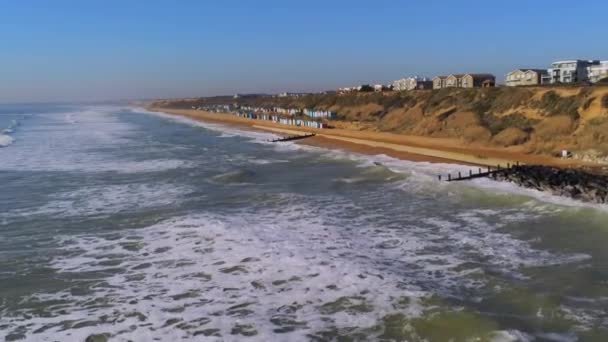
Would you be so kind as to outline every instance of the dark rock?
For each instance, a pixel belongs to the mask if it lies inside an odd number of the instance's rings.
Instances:
[[[523,187],[534,189],[587,202],[600,203],[608,203],[608,175],[596,174],[576,169],[562,169],[544,166],[529,165],[515,167],[495,173],[495,180],[511,182]]]
[[[92,334],[94,335],[89,335],[85,340],[85,342],[107,342],[108,340],[108,334]]]

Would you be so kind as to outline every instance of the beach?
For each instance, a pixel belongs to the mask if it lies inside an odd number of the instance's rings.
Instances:
[[[399,159],[413,161],[422,161],[438,163],[456,163],[466,165],[490,167],[513,165],[517,163],[564,167],[594,166],[595,164],[569,159],[552,158],[548,156],[529,154],[502,149],[466,145],[460,139],[444,138],[436,138],[406,135],[385,132],[363,131],[343,129],[318,129],[306,127],[288,126],[264,120],[257,120],[238,117],[229,113],[216,113],[199,110],[147,107],[148,110],[186,117],[196,120],[238,126],[242,128],[274,132],[280,135],[288,135],[310,133],[316,133],[315,137],[302,140],[299,143],[321,147],[341,149],[369,155],[375,155],[382,154]]]

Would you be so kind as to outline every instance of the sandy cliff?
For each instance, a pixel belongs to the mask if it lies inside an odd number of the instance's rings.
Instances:
[[[451,89],[405,92],[313,95],[295,98],[261,97],[234,99],[230,97],[223,97],[160,101],[155,103],[155,107],[180,108],[218,103],[237,103],[243,105],[329,109],[337,112],[339,117],[331,123],[338,128],[375,132],[388,132],[407,135],[458,139],[461,144],[471,146],[504,148],[510,151],[531,154],[553,155],[564,148],[573,151],[576,157],[602,161],[608,154],[608,87],[547,87],[513,88],[501,87],[484,89]]]

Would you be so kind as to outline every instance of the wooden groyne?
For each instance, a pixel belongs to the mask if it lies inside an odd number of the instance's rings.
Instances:
[[[460,171],[454,174],[448,173],[445,179],[442,175],[438,175],[438,179],[441,181],[444,180],[448,182],[461,181],[472,180],[472,179],[488,177],[492,178],[496,178],[497,174],[502,173],[508,172],[520,166],[519,161],[515,164],[508,164],[504,167],[499,164],[494,168],[490,167],[484,168],[470,169],[468,173],[463,175]]]
[[[311,133],[310,134],[300,135],[289,136],[275,139],[269,140],[269,142],[284,142],[298,140],[313,137],[317,134]]]
[[[566,169],[537,165],[520,165],[518,164],[502,167],[498,164],[496,168],[487,168],[487,170],[478,169],[474,171],[470,169],[469,173],[464,175],[460,172],[454,175],[448,174],[447,179],[438,175],[439,180],[444,180],[449,182],[458,181],[464,181],[479,178],[487,177],[499,181],[503,181],[510,182],[522,187],[545,192],[559,196],[567,197],[586,202],[599,203],[601,204],[608,203],[608,174],[593,173],[579,169]]]

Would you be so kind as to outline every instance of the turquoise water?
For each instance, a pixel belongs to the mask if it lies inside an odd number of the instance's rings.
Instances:
[[[48,106],[0,106],[0,128],[17,121],[11,143],[0,149],[0,335],[7,340],[46,341],[82,341],[91,336],[117,341],[232,340],[275,341],[375,340],[428,341],[608,341],[608,251],[608,210],[484,180],[466,184],[437,183],[436,174],[467,169],[460,166],[399,161],[383,156],[370,157],[291,144],[265,143],[272,135],[176,119],[122,106]]]

